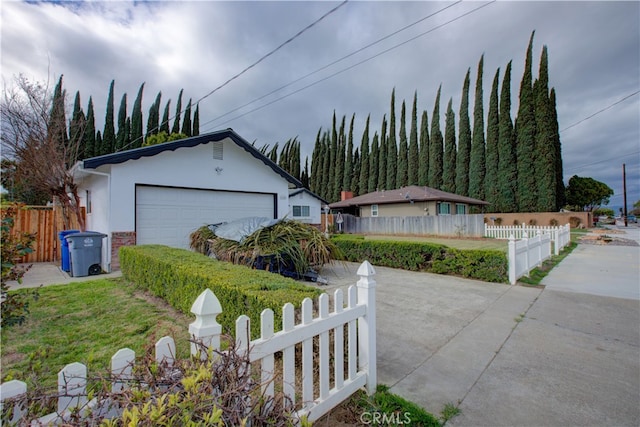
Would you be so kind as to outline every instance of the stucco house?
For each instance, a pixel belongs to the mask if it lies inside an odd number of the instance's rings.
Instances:
[[[163,244],[175,247],[188,248],[190,232],[204,225],[222,222],[250,216],[262,216],[277,219],[289,214],[289,190],[303,186],[300,182],[269,159],[231,129],[227,129],[176,141],[91,158],[77,163],[72,170],[78,187],[82,205],[86,207],[86,229],[101,232],[108,236],[103,244],[103,267],[109,271],[119,267],[117,253],[119,246],[135,244]]]
[[[398,189],[378,191],[350,198],[347,192],[343,192],[342,200],[329,205],[332,211],[337,211],[361,217],[405,217],[445,215],[468,214],[470,206],[482,207],[489,204],[488,202],[447,192],[424,186],[407,186]]]
[[[291,189],[289,195],[289,209],[290,207],[288,218],[313,225],[320,225],[323,207],[328,205],[328,202],[306,188],[298,188],[294,189]]]

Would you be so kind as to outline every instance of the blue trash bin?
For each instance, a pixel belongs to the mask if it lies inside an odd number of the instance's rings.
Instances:
[[[71,270],[70,263],[70,255],[67,241],[66,236],[71,234],[78,233],[80,230],[65,230],[58,233],[61,246],[61,269],[66,272],[68,272]]]

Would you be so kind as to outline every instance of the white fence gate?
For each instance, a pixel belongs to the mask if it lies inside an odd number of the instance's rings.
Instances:
[[[365,260],[357,271],[359,279],[355,286],[350,286],[347,293],[347,303],[345,308],[343,292],[339,289],[334,292],[333,311],[329,312],[329,298],[327,294],[319,295],[319,316],[313,319],[313,301],[306,297],[302,303],[301,323],[295,325],[293,304],[288,303],[283,307],[282,330],[274,334],[274,314],[269,308],[261,313],[260,338],[249,342],[250,332],[249,317],[242,315],[236,321],[237,349],[249,352],[250,361],[260,361],[263,392],[268,396],[274,396],[274,354],[282,351],[282,389],[286,398],[295,403],[297,396],[301,396],[301,408],[297,413],[300,417],[306,416],[309,421],[317,420],[363,386],[370,395],[376,390],[376,342],[375,269]],[[80,363],[71,363],[58,373],[58,411],[36,420],[44,425],[63,423],[73,411],[98,405],[95,399],[89,402],[86,391],[87,367]],[[191,309],[197,319],[189,325],[189,331],[195,340],[218,350],[222,328],[215,319],[222,311],[220,303],[211,290],[207,289],[196,299]],[[116,392],[129,386],[124,378],[131,372],[136,355],[132,350],[126,348],[118,351],[111,359],[111,371],[118,380],[111,385]],[[21,381],[13,380],[0,385],[0,413],[6,401],[27,394],[27,384]],[[163,337],[156,344],[156,361],[172,364],[176,353],[172,337]],[[301,391],[296,389],[295,348],[299,343],[302,348]],[[330,333],[333,337],[334,360],[333,365],[333,387],[330,387]],[[25,415],[25,408],[13,407],[13,422],[19,422]],[[314,363],[314,337],[319,337],[318,367]],[[198,354],[198,346],[192,342],[191,351],[193,356]],[[314,369],[318,371],[316,388],[314,382]],[[344,372],[344,357],[347,361],[347,373]]]
[[[570,240],[570,223],[563,226],[532,226],[524,224],[517,226],[492,226],[485,224],[484,229],[484,236],[503,240],[510,239],[512,235],[517,240],[523,239],[525,235],[530,236],[534,236],[539,232],[545,235],[549,235],[554,245],[554,254],[558,255],[563,248],[569,244]]]

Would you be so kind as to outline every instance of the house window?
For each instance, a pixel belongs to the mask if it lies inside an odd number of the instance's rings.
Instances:
[[[445,202],[441,202],[438,206],[438,214],[441,215],[450,215],[451,213],[450,207],[450,203]]]
[[[378,205],[376,204],[372,205],[371,206],[371,216],[373,217],[377,217],[378,215]]]
[[[308,206],[302,206],[294,205],[293,208],[293,217],[309,217],[310,215],[310,207]]]
[[[456,214],[461,215],[467,214],[466,213],[466,205],[462,204],[456,204]]]
[[[92,212],[91,192],[88,190],[86,190],[86,213],[89,214]]]

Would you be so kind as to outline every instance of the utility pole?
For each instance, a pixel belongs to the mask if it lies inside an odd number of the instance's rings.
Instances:
[[[626,227],[628,226],[627,215],[627,201],[626,180],[626,166],[627,165],[623,164],[623,207],[624,226]]]

